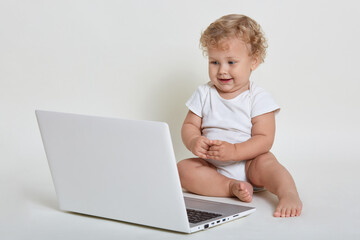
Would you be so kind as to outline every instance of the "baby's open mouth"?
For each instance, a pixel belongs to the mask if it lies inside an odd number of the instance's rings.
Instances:
[[[231,81],[233,79],[231,78],[227,79],[218,79],[219,81],[223,83],[227,83]]]

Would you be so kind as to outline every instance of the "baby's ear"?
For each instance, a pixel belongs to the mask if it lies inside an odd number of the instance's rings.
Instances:
[[[251,71],[253,71],[258,67],[260,63],[260,59],[259,56],[255,55],[253,55],[252,58],[251,67]]]

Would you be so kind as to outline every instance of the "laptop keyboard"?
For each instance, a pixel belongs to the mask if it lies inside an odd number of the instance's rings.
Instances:
[[[188,217],[190,223],[198,223],[204,221],[221,216],[223,215],[219,214],[213,213],[208,212],[191,209],[187,209],[187,213]]]

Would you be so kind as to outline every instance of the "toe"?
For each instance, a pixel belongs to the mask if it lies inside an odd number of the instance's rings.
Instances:
[[[281,217],[281,207],[277,207],[274,213],[274,217]]]
[[[250,196],[249,192],[246,190],[242,192],[243,197],[246,198]]]
[[[245,199],[245,202],[251,202],[252,198],[249,194]]]
[[[245,202],[250,202],[251,200],[251,196],[248,191],[244,191],[240,193],[241,200],[243,200]]]
[[[248,195],[250,194],[244,193],[239,196],[243,199],[246,199],[250,196]]]
[[[286,217],[290,217],[291,211],[291,209],[286,209],[285,215]]]
[[[286,217],[286,208],[282,208],[281,211],[281,217]]]
[[[281,213],[277,211],[274,212],[274,217],[280,217],[281,215]]]
[[[290,216],[293,217],[297,216],[296,215],[296,210],[297,212],[296,208],[293,208],[291,211],[291,212]]]
[[[246,190],[245,184],[242,182],[240,182],[238,186],[239,186],[239,190],[242,191]]]

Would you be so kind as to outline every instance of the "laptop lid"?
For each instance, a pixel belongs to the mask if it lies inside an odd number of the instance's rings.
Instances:
[[[109,118],[37,110],[36,114],[45,150],[58,199],[60,209],[64,210],[150,226],[183,232],[190,232],[184,200],[176,166],[176,161],[167,123]]]

